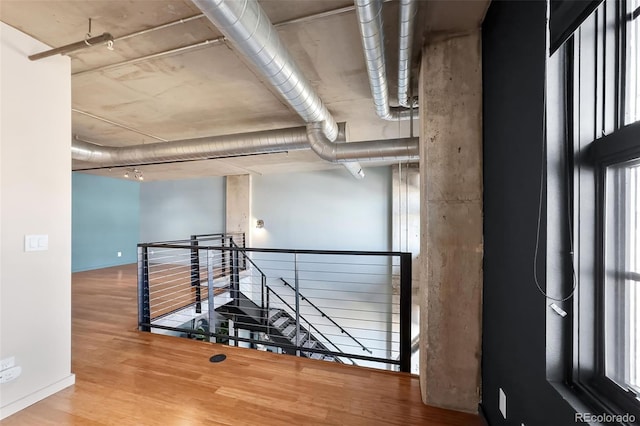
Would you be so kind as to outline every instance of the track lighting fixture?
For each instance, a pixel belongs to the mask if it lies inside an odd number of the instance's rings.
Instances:
[[[144,176],[142,171],[136,168],[132,169],[125,169],[125,171],[123,175],[127,179],[131,177],[136,180],[142,181],[144,180]]]

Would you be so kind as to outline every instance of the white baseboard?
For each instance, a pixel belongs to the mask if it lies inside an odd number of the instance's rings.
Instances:
[[[30,394],[14,402],[0,408],[0,420],[1,420],[25,408],[50,396],[66,388],[75,384],[75,375],[71,374],[63,379]]]

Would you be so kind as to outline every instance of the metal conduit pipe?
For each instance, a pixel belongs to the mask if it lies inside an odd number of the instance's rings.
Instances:
[[[405,120],[417,117],[417,112],[397,107],[390,107],[389,102],[388,83],[386,73],[386,63],[384,49],[384,42],[382,8],[383,2],[379,0],[355,0],[356,11],[363,47],[369,79],[375,110],[379,117],[386,120]]]
[[[305,126],[285,129],[264,131],[240,134],[209,137],[118,147],[102,146],[76,138],[72,141],[72,159],[94,163],[102,167],[114,167],[156,163],[172,161],[199,160],[235,156],[262,154],[286,151],[308,149],[309,145]]]
[[[320,123],[311,123],[307,125],[307,136],[312,150],[319,156],[328,162],[340,163],[352,161],[406,161],[417,160],[419,157],[419,141],[418,137],[345,143],[337,143],[329,141],[324,135]],[[344,134],[344,123],[340,123],[340,134]]]
[[[418,106],[415,98],[410,101],[409,97],[413,40],[413,33],[415,18],[417,10],[417,2],[414,0],[400,0],[399,15],[399,29],[398,74],[398,102],[402,107],[409,108],[415,108]]]

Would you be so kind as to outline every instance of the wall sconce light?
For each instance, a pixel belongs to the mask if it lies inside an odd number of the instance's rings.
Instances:
[[[256,224],[256,228],[260,229],[264,228],[264,220],[258,219]]]

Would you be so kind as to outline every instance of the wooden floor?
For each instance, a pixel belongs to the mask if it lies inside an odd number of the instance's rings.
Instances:
[[[73,274],[72,329],[72,370],[76,375],[76,384],[2,421],[2,425],[64,425],[68,424],[119,425],[307,425],[314,424],[347,425],[449,425],[471,426],[483,424],[477,416],[428,407],[421,403],[418,379],[413,376],[219,345],[136,331],[137,312],[135,267],[127,266]],[[209,363],[209,356],[225,352],[228,360],[217,364]]]

